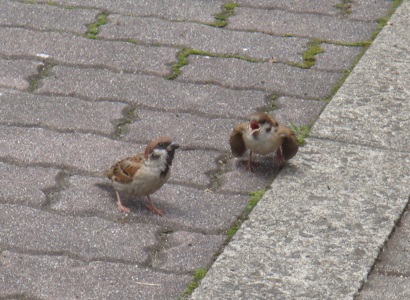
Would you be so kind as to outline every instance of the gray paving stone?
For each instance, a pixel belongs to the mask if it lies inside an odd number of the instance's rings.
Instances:
[[[117,141],[104,137],[91,134],[69,133],[59,133],[47,129],[39,128],[30,128],[10,126],[0,126],[0,141],[2,141],[2,147],[0,147],[0,157],[20,163],[59,167],[84,172],[100,173],[117,160],[126,157],[131,153],[141,153],[146,146]]]
[[[136,16],[152,17],[152,16],[164,18],[172,20],[181,20],[205,22],[211,22],[215,21],[213,15],[222,12],[222,5],[227,1],[217,0],[194,2],[187,0],[175,0],[167,1],[166,6],[162,0],[127,1],[97,0],[58,0],[54,2],[56,3],[64,5],[84,7],[84,6],[107,10],[110,12],[135,15]],[[38,0],[35,2],[47,3],[47,0]]]
[[[222,245],[227,236],[223,235],[206,235],[182,231],[178,231],[166,234],[164,248],[159,251],[158,252],[152,262],[153,267],[163,270],[171,270],[175,272],[192,272],[197,269],[206,266],[210,264],[214,255]]]
[[[47,201],[46,195],[43,191],[52,188],[56,185],[55,178],[59,172],[58,170],[50,168],[32,167],[21,167],[0,162],[0,172],[2,175],[0,182],[1,187],[0,192],[0,203],[11,203],[27,205],[35,207],[39,207]]]
[[[142,263],[148,258],[148,254],[144,249],[149,246],[154,246],[157,242],[156,236],[157,226],[145,224],[129,224],[109,221],[95,217],[76,217],[59,215],[22,206],[1,204],[2,216],[0,223],[2,229],[0,233],[0,248],[5,249],[18,249],[18,251],[47,254],[62,254],[78,258],[85,261],[97,260],[120,261],[136,263]],[[136,235],[135,232],[145,232],[141,235]]]
[[[370,270],[386,237],[408,201],[408,191],[406,182],[410,180],[410,154],[393,152],[386,153],[378,149],[317,139],[310,139],[293,160],[293,167],[285,168],[273,182],[270,190],[268,190],[224,251],[219,257],[193,294],[192,299],[217,299],[219,295],[234,299],[268,299],[274,297],[280,299],[294,299],[299,297],[308,299],[352,299]],[[348,153],[349,157],[336,155],[333,153]]]
[[[33,61],[25,60],[12,60],[0,59],[0,87],[11,88],[21,90],[27,90],[30,85],[28,78],[38,74],[38,68],[44,65],[42,62]]]
[[[400,225],[396,227],[392,237],[388,240],[386,247],[382,253],[378,262],[375,266],[376,273],[389,274],[399,274],[403,276],[410,277],[410,213],[407,211],[404,215]]]
[[[339,12],[335,6],[340,3],[340,0],[329,0],[325,1],[317,0],[278,0],[274,1],[268,0],[238,0],[237,2],[240,6],[245,7],[251,7],[263,9],[274,9],[283,10],[301,13],[316,13],[333,15],[337,15]]]
[[[27,93],[22,93],[11,91],[0,92],[0,104],[2,108],[0,111],[0,123],[6,125],[11,124],[27,126],[39,126],[53,129],[96,132],[109,135],[114,133],[116,120],[123,118],[122,111],[127,104],[110,102],[90,102],[70,97],[55,97],[35,95]]]
[[[191,276],[185,275],[167,274],[150,270],[144,267],[119,263],[110,263],[97,261],[87,263],[63,256],[55,256],[20,254],[4,251],[0,255],[0,297],[11,299],[9,295],[13,295],[18,299],[22,298],[52,300],[59,299],[63,300],[80,299],[128,299],[132,298],[144,300],[155,299],[165,300],[174,299],[183,291]]]
[[[13,57],[14,56],[34,57],[46,60],[53,63],[61,63],[82,66],[104,67],[113,69],[118,71],[137,72],[142,71],[158,75],[165,76],[170,73],[170,69],[168,65],[175,62],[178,49],[174,49],[166,47],[149,47],[123,42],[118,42],[94,40],[68,33],[44,32],[33,31],[19,28],[0,28],[0,38],[2,41],[2,46],[0,49],[0,54]]]
[[[352,1],[351,6],[351,13],[348,14],[348,18],[367,21],[375,21],[386,16],[388,13],[392,5],[392,1],[386,0],[376,0],[378,1],[370,0],[355,0],[357,1]]]
[[[237,59],[211,58],[196,56],[189,57],[189,64],[182,68],[182,72],[178,79],[179,80],[191,82],[219,84],[230,88],[251,89],[257,89],[285,95],[303,98],[324,98],[330,96],[333,87],[341,76],[341,73],[298,68],[282,64],[260,63],[253,63]]]
[[[231,224],[240,214],[249,197],[237,195],[227,195],[215,193],[208,190],[194,188],[168,183],[155,193],[151,197],[157,207],[163,211],[165,215],[160,217],[145,209],[146,197],[137,198],[125,193],[121,193],[122,202],[131,209],[132,213],[128,216],[119,212],[115,204],[116,200],[114,191],[109,183],[108,179],[79,176],[73,176],[70,180],[71,185],[55,196],[51,209],[61,213],[78,214],[94,214],[116,219],[125,217],[123,222],[135,221],[139,222],[142,220],[148,223],[153,223],[178,230],[194,229],[201,232],[212,233],[220,233],[229,228]]]
[[[273,102],[275,109],[271,114],[280,122],[287,125],[292,124],[299,126],[311,126],[316,120],[319,116],[322,111],[327,104],[327,102],[322,100],[307,100],[288,97],[280,97]]]
[[[47,94],[70,95],[76,95],[93,100],[103,99],[125,101],[140,106],[176,112],[195,112],[218,116],[231,117],[241,117],[251,114],[255,108],[266,107],[266,101],[270,94],[266,92],[247,90],[235,90],[227,89],[213,85],[206,85],[182,83],[151,76],[132,74],[119,74],[110,72],[106,70],[82,69],[58,66],[52,69],[50,76],[43,80],[38,92]]]
[[[396,24],[386,26],[380,34],[384,42],[375,41],[366,53],[362,59],[365,63],[359,62],[338,93],[332,100],[332,104],[325,109],[320,119],[315,125],[310,135],[322,138],[333,138],[340,141],[357,143],[403,151],[410,151],[410,141],[406,128],[410,128],[410,117],[408,113],[410,109],[410,104],[408,100],[410,96],[410,70],[407,65],[410,58],[410,43],[402,43],[409,37],[407,32],[396,30]],[[408,28],[410,24],[409,18],[403,18],[400,28]]]
[[[139,18],[117,15],[109,15],[109,25],[101,27],[100,37],[111,39],[132,39],[146,43],[155,43],[196,49],[221,55],[228,54],[233,54],[263,60],[273,59],[277,61],[287,62],[302,63],[302,59],[301,54],[306,48],[308,40],[300,38],[277,37],[255,32],[246,32],[232,31],[200,24],[185,23],[179,22],[172,22],[150,18]],[[149,32],[145,28],[150,28]]]
[[[387,276],[376,274],[370,275],[370,277],[368,282],[364,285],[363,289],[355,299],[358,300],[401,300],[408,299],[410,294],[410,277],[405,277]]]
[[[242,120],[234,119],[214,119],[186,113],[161,113],[160,118],[160,122],[156,122],[155,126],[151,123],[158,118],[158,112],[146,110],[138,110],[138,119],[128,126],[126,134],[124,136],[124,140],[131,142],[146,140],[146,133],[149,132],[153,136],[171,135],[172,139],[179,143],[183,147],[190,148],[213,149],[225,151],[229,150],[228,140],[231,129]]]
[[[353,63],[354,63],[356,59],[363,50],[363,47],[354,47],[342,46],[330,44],[322,43],[321,47],[324,51],[324,52],[315,56],[316,59],[315,64],[311,69],[332,70],[341,71],[350,69],[354,67]]]
[[[19,2],[5,1],[0,1],[0,25],[5,26],[10,26],[31,28],[41,30],[59,30],[70,31],[84,34],[87,30],[87,24],[95,23],[98,10],[70,9],[49,5],[37,5]]]
[[[226,28],[240,30],[251,30],[278,35],[289,35],[303,37],[314,38],[331,41],[346,42],[357,42],[366,41],[370,38],[372,33],[376,28],[377,24],[373,22],[358,21],[317,14],[302,14],[276,10],[268,10],[244,8],[239,7],[235,9],[235,15],[229,18],[229,23]]]

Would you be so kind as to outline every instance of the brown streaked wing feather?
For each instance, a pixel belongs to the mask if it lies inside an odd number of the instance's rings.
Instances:
[[[238,157],[243,156],[247,149],[243,139],[243,134],[246,130],[248,125],[248,123],[242,123],[235,126],[230,136],[230,145],[232,154],[236,157]]]
[[[132,157],[127,158],[118,162],[108,170],[106,172],[107,177],[112,180],[118,182],[125,183],[129,183],[133,180],[133,176],[137,173],[140,168],[142,167],[144,158],[143,155],[137,155]]]
[[[299,144],[294,133],[291,129],[284,125],[280,124],[278,129],[278,133],[283,137],[282,150],[282,154],[285,160],[288,160],[294,157],[298,151],[299,145]]]

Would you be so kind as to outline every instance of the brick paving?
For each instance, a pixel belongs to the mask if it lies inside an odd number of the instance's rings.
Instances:
[[[385,0],[348,2],[342,1],[238,1],[230,16],[224,6],[228,1],[194,1],[188,0],[156,1],[16,1],[0,0],[0,169],[3,175],[0,196],[0,299],[177,299],[191,281],[193,270],[209,267],[217,253],[223,248],[226,232],[247,206],[250,192],[267,187],[278,172],[270,167],[271,161],[259,158],[255,174],[246,173],[243,165],[230,155],[227,141],[231,128],[255,110],[271,111],[281,122],[310,127],[321,112],[347,70],[351,69],[377,26],[377,19],[387,15],[393,3]],[[176,155],[171,181],[153,196],[158,207],[167,213],[162,218],[149,213],[139,200],[123,197],[133,210],[130,216],[116,211],[114,192],[101,172],[119,159],[142,151],[150,138],[168,134],[183,147]],[[318,42],[323,50],[311,68],[298,67],[311,42]],[[196,54],[188,54],[186,65],[179,68],[180,74],[174,74],[179,55],[185,48],[197,50]],[[103,16],[107,19],[94,36],[89,35],[88,26]],[[224,28],[215,27],[216,15],[222,13],[228,18]]]

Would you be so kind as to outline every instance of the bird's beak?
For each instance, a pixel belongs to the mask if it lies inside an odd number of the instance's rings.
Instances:
[[[174,150],[180,148],[180,145],[175,143],[171,143],[167,148],[168,151]]]
[[[251,128],[252,133],[253,133],[260,130],[260,126],[259,122],[255,121],[250,121],[249,126],[250,130]]]

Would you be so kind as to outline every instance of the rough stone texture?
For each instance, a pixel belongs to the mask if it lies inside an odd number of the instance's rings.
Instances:
[[[274,9],[292,11],[302,13],[316,13],[333,15],[337,15],[339,12],[335,6],[340,3],[340,0],[328,0],[324,1],[318,0],[278,0],[274,1],[268,0],[238,0],[237,3],[242,7],[251,7],[265,9]]]
[[[106,70],[79,69],[57,66],[50,71],[50,76],[41,81],[41,86],[37,91],[41,93],[65,95],[77,95],[92,100],[105,99],[109,100],[126,101],[139,106],[177,112],[195,112],[210,115],[229,117],[241,117],[249,115],[257,108],[266,107],[266,99],[270,96],[268,92],[245,90],[236,90],[226,89],[213,85],[204,85],[183,83],[150,76],[134,74],[119,74],[110,72]]]
[[[312,68],[313,69],[340,71],[351,69],[355,60],[358,56],[364,49],[361,47],[354,47],[342,46],[324,43],[321,43],[321,48],[325,51],[315,56],[316,59],[315,64]]]
[[[0,59],[0,87],[10,88],[22,90],[27,90],[30,85],[29,78],[33,76],[38,74],[38,68],[42,67],[44,63],[40,62],[23,60],[10,60]]]
[[[169,0],[165,6],[163,0],[123,1],[101,0],[58,0],[54,3],[73,6],[82,6],[106,9],[111,12],[141,16],[159,17],[174,20],[179,20],[205,22],[215,22],[213,15],[222,12],[222,5],[227,1],[213,0],[193,2],[190,0]],[[37,0],[37,2],[47,3],[47,0]]]
[[[308,39],[281,37],[277,37],[255,32],[243,32],[226,30],[201,24],[193,24],[177,22],[169,22],[162,20],[158,20],[147,18],[139,18],[116,15],[109,15],[110,24],[102,27],[100,36],[106,38],[134,39],[138,42],[170,45],[195,49],[221,55],[232,54],[263,60],[273,59],[278,61],[300,63],[302,62],[301,54],[306,48]],[[151,28],[148,33],[145,28]],[[204,40],[204,36],[209,37]]]
[[[219,294],[230,299],[268,298],[293,299],[300,297],[316,299],[350,299],[357,291],[372,266],[378,251],[407,202],[408,194],[406,183],[410,178],[410,154],[391,152],[387,154],[381,150],[330,141],[314,140],[310,139],[300,151],[293,161],[294,166],[284,169],[273,182],[270,189],[265,195],[210,270],[198,289],[194,293],[191,299],[217,299]],[[342,155],[332,155],[336,153],[348,153],[349,157]]]
[[[70,97],[52,97],[35,95],[27,93],[22,93],[11,91],[5,91],[0,93],[0,103],[1,107],[0,114],[0,123],[5,125],[10,124],[28,126],[38,126],[60,130],[87,131],[93,131],[108,135],[113,134],[115,130],[114,126],[117,121],[123,117],[122,112],[127,106],[121,103],[105,102],[101,102],[93,103]]]
[[[86,261],[98,260],[119,261],[141,263],[147,259],[148,255],[144,249],[157,243],[155,234],[158,229],[156,225],[138,224],[128,224],[113,222],[95,217],[84,217],[60,216],[56,219],[54,214],[45,212],[39,214],[37,209],[20,206],[1,204],[2,216],[0,222],[1,232],[0,245],[1,249],[19,249],[19,251],[38,253],[46,253],[58,255],[64,255]],[[143,236],[135,235],[135,232],[143,229],[145,233]]]
[[[228,142],[230,131],[234,126],[243,121],[236,119],[210,119],[200,116],[184,113],[162,113],[160,122],[153,127],[151,122],[157,118],[157,113],[153,111],[143,110],[138,110],[138,119],[132,124],[128,126],[124,139],[131,142],[142,140],[146,139],[146,132],[150,132],[151,136],[161,136],[165,132],[169,132],[172,127],[172,139],[187,148],[205,148],[226,151],[230,151]]]
[[[34,167],[30,168],[11,165],[0,162],[0,172],[3,176],[0,180],[0,203],[12,203],[30,206],[38,207],[44,204],[47,200],[45,190],[53,188],[56,184],[56,177],[59,171],[55,169],[48,168]]]
[[[400,300],[407,299],[410,294],[410,280],[408,277],[392,276],[387,276],[376,274],[372,274],[370,277],[368,282],[364,285],[363,289],[359,295],[354,300]]]
[[[293,124],[297,126],[311,126],[318,117],[326,105],[328,103],[324,101],[306,100],[288,97],[280,97],[273,102],[275,109],[272,114],[278,121],[284,124]]]
[[[329,96],[333,87],[341,76],[341,73],[335,72],[330,72],[308,69],[302,69],[282,64],[262,63],[253,63],[235,59],[213,58],[209,58],[198,56],[193,56],[189,58],[189,64],[183,68],[179,80],[195,82],[221,84],[221,85],[232,88],[239,88],[256,89],[303,98],[324,98]]]
[[[5,297],[11,299],[20,299],[24,297],[47,300],[62,299],[102,299],[127,299],[131,298],[136,299],[175,299],[183,291],[190,276],[186,275],[179,275],[156,272],[143,267],[138,267],[132,264],[125,264],[118,262],[106,262],[100,261],[84,262],[65,256],[20,254],[4,250],[0,255],[0,289]]]
[[[49,5],[36,5],[19,2],[5,1],[0,1],[0,25],[5,26],[14,26],[37,29],[38,30],[59,30],[70,31],[83,34],[87,31],[87,25],[96,22],[97,10],[71,9]]]
[[[387,0],[381,0],[377,1],[371,0],[356,0],[351,2],[351,13],[347,14],[348,18],[366,21],[375,21],[381,18],[385,17],[391,8],[391,1]]]
[[[302,14],[277,10],[267,10],[243,8],[240,7],[235,9],[235,15],[230,18],[227,28],[239,30],[251,30],[278,35],[288,35],[302,37],[316,38],[329,41],[350,42],[357,42],[366,41],[370,38],[372,33],[375,28],[375,24],[371,22],[358,21],[317,14]]]
[[[166,47],[149,47],[123,42],[117,42],[94,40],[68,33],[42,32],[33,31],[19,28],[2,28],[0,31],[0,40],[2,40],[2,46],[0,49],[0,54],[13,57],[19,56],[40,58],[53,63],[73,64],[78,65],[110,68],[119,71],[133,72],[142,71],[154,74],[165,76],[170,73],[170,68],[166,65],[175,62],[178,49],[174,49]]]
[[[339,141],[351,142],[404,151],[410,151],[410,141],[407,130],[410,126],[410,104],[408,100],[410,96],[410,69],[408,65],[410,58],[410,43],[402,42],[409,40],[408,32],[400,28],[409,28],[410,22],[408,18],[401,18],[398,25],[395,21],[385,27],[363,58],[364,63],[360,62],[332,101],[332,105],[325,109],[320,120],[314,126],[310,136],[324,138],[333,138]]]

